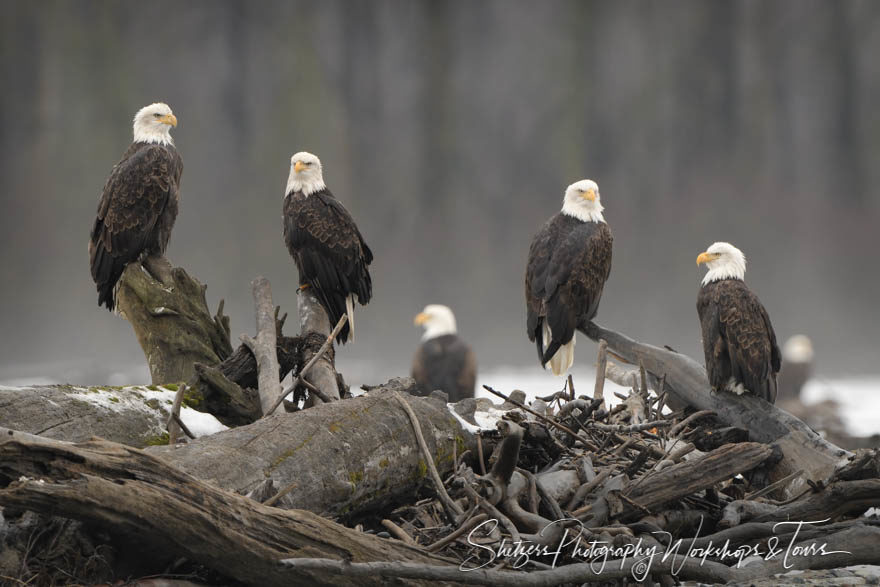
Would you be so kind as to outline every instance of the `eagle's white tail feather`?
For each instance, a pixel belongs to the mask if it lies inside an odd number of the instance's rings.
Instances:
[[[567,343],[561,346],[549,361],[552,373],[557,376],[564,375],[573,364],[574,356],[574,350],[576,342],[576,336],[573,335],[571,340]],[[552,336],[552,332],[545,319],[543,326],[543,347],[545,351],[549,346]]]
[[[353,342],[354,338],[354,296],[355,295],[351,294],[346,297],[346,308],[348,319],[349,330],[348,339],[349,342]]]

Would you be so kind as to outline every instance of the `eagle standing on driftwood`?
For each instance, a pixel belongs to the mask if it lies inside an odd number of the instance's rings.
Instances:
[[[568,186],[561,211],[549,219],[534,237],[530,248],[525,279],[525,290],[527,309],[527,331],[530,340],[536,343],[538,355],[542,366],[549,362],[554,375],[562,375],[572,366],[575,341],[575,330],[579,322],[590,320],[595,316],[605,283],[610,274],[612,253],[612,234],[603,217],[598,186],[593,180],[582,180]]]
[[[697,301],[697,309],[701,324],[703,345],[708,379],[713,389],[730,391],[737,394],[752,393],[771,403],[775,403],[777,392],[776,376],[780,368],[781,358],[774,331],[767,312],[756,295],[743,283],[746,259],[739,249],[726,242],[716,242],[696,258],[697,265],[705,263],[709,270],[703,279]]]
[[[183,165],[170,134],[170,128],[177,125],[177,120],[169,106],[163,103],[154,103],[143,108],[135,115],[133,125],[134,137],[133,142],[113,169],[105,184],[90,237],[89,250],[91,272],[99,295],[98,303],[113,311],[116,305],[115,287],[127,264],[150,255],[164,255],[178,211],[179,187]]]
[[[450,402],[456,402],[462,399],[474,397],[476,377],[476,359],[473,350],[458,336],[455,318],[450,308],[444,305],[429,304],[414,319],[414,324],[426,327],[421,343],[413,359],[412,375],[424,396],[437,389],[446,393]]]
[[[321,161],[314,155],[306,151],[293,154],[283,207],[283,226],[286,245],[298,268],[301,288],[311,287],[328,316],[331,328],[335,326],[343,315],[347,314],[348,320],[335,339],[343,343],[354,338],[353,308],[355,295],[361,305],[366,305],[372,297],[372,285],[368,267],[373,259],[373,255],[348,211],[327,189],[323,179]]]

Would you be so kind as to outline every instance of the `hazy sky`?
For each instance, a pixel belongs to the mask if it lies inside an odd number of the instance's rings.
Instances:
[[[880,158],[880,4],[868,1],[488,2],[32,2],[3,0],[0,27],[0,192],[4,213],[0,219],[0,379],[42,376],[93,384],[145,362],[128,323],[98,307],[85,246],[103,182],[131,140],[131,117],[142,105],[161,100],[171,105],[180,122],[173,135],[184,161],[180,213],[168,250],[170,260],[207,284],[210,306],[225,298],[234,338],[255,328],[249,281],[259,274],[270,278],[276,302],[295,316],[296,271],[281,238],[281,205],[291,153],[307,149],[321,156],[328,185],[353,214],[374,253],[375,302],[358,311],[358,339],[338,352],[340,368],[378,379],[406,373],[420,336],[411,319],[426,303],[448,303],[484,367],[511,364],[539,367],[525,332],[523,276],[529,241],[539,226],[560,208],[565,186],[586,176],[597,181],[615,239],[613,268],[596,320],[632,336],[701,356],[695,300],[702,273],[693,261],[713,240],[728,240],[749,257],[746,279],[766,305],[781,340],[800,331],[814,337],[821,374],[878,373],[878,246]],[[596,346],[582,338],[575,361],[592,362]]]

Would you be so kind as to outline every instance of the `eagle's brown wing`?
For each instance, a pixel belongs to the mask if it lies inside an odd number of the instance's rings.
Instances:
[[[595,316],[603,290],[611,270],[613,238],[607,224],[591,222],[573,222],[563,219],[568,225],[546,227],[547,236],[541,234],[534,240],[527,271],[528,326],[531,339],[536,341],[542,364],[546,363],[562,345],[570,341],[578,324]],[[540,327],[545,319],[551,330],[553,339],[544,352],[540,343],[543,336]],[[562,234],[552,234],[559,230]]]
[[[114,288],[126,265],[135,260],[143,253],[164,253],[177,212],[182,162],[174,147],[137,143],[131,146],[122,159],[113,169],[104,187],[91,233],[89,247],[91,273],[99,294],[99,303],[111,310],[115,309]]]
[[[327,312],[333,326],[346,312],[346,298],[353,293],[361,304],[367,304],[372,296],[372,283],[368,268],[373,259],[373,255],[348,211],[327,190],[305,196],[298,193],[289,194],[285,200],[284,211],[284,238],[290,252],[297,264],[300,274],[300,283],[310,285]],[[349,327],[347,323],[337,337],[340,342],[347,342]]]

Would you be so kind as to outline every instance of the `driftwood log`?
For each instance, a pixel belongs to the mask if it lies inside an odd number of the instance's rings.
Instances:
[[[771,480],[775,481],[802,469],[805,475],[789,484],[785,491],[788,496],[796,495],[804,489],[807,479],[821,480],[829,478],[840,465],[852,454],[828,442],[794,416],[754,396],[711,391],[704,367],[686,355],[637,341],[588,321],[577,328],[593,340],[605,340],[611,352],[634,365],[643,364],[645,369],[658,379],[665,377],[665,392],[681,402],[699,410],[712,410],[724,421],[733,426],[749,430],[751,441],[773,444],[780,449],[782,457],[771,472]]]
[[[149,398],[150,391],[176,390],[179,384],[168,384],[164,386],[79,386],[70,384],[13,388],[0,388],[0,426],[56,439],[75,442],[83,441],[95,436],[136,447],[161,444],[170,406]],[[240,426],[256,421],[261,415],[259,398],[257,393],[258,373],[254,356],[246,346],[242,345],[217,366],[195,363],[195,374],[188,382],[184,402],[188,407],[212,414],[225,426]],[[302,363],[302,345],[300,337],[282,336],[280,332],[284,320],[278,320],[277,357],[279,365],[279,380],[292,371],[297,372]]]
[[[165,461],[138,450],[102,440],[71,444],[4,431],[4,440],[0,441],[0,503],[4,508],[52,513],[105,528],[119,549],[134,548],[145,554],[142,558],[152,561],[157,574],[181,555],[249,585],[339,584],[336,574],[320,570],[300,569],[280,564],[280,560],[295,557],[327,557],[355,562],[366,562],[389,559],[428,565],[444,564],[444,560],[396,540],[387,540],[346,528],[307,511],[281,511],[200,481],[168,465]],[[359,584],[384,585],[381,576],[361,578]]]
[[[172,268],[164,257],[150,257],[142,263],[129,263],[117,285],[117,301],[119,313],[130,322],[147,360],[154,385],[187,381],[194,375],[194,363],[217,365],[232,352],[229,334],[229,320],[223,313],[223,301],[214,317],[209,312],[205,297],[206,287],[181,268]]]
[[[771,455],[772,449],[766,444],[748,443],[728,444],[695,459],[683,462],[630,482],[620,492],[630,500],[621,504],[622,518],[631,518],[634,514],[643,515],[645,511],[711,487],[738,474],[748,471],[759,465]]]
[[[278,505],[337,516],[350,516],[386,506],[411,493],[426,482],[427,466],[421,455],[407,414],[392,394],[415,391],[414,381],[401,377],[375,389],[368,394],[329,406],[323,404],[294,415],[278,412],[270,417],[176,447],[156,446],[168,442],[165,430],[171,403],[150,401],[148,388],[82,388],[67,386],[0,391],[0,427],[76,443],[98,436],[137,447],[145,447],[194,476],[227,490],[246,494],[271,481],[275,491],[287,490]],[[417,416],[427,444],[441,476],[451,471],[453,452],[476,451],[474,436],[462,429],[441,399],[405,396]]]
[[[396,504],[402,497],[411,495],[426,481],[427,465],[421,454],[408,416],[395,397],[395,393],[415,391],[415,382],[409,378],[400,378],[373,390],[367,394],[341,402],[322,404],[295,414],[278,413],[249,425],[227,430],[178,447],[158,446],[147,449],[183,471],[225,489],[246,494],[271,481],[276,489],[285,493],[278,503],[280,507],[303,509],[331,516],[352,516]],[[434,397],[418,398],[405,396],[417,416],[429,450],[441,475],[451,472],[454,451],[476,450],[474,436],[463,429],[442,400]]]
[[[135,447],[143,447],[164,442],[165,427],[171,405],[151,398],[153,390],[165,390],[170,397],[176,388],[173,384],[167,389],[154,386],[144,387],[128,387],[55,385],[0,389],[0,427],[70,442],[81,442],[96,436]]]

